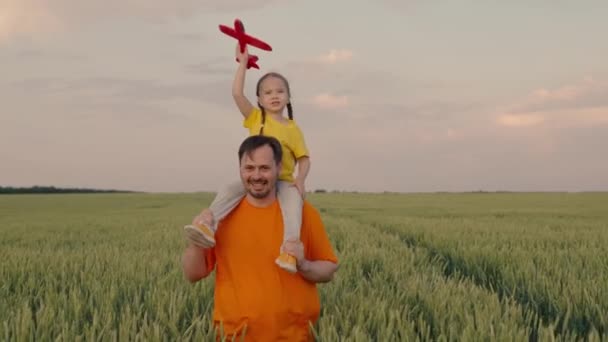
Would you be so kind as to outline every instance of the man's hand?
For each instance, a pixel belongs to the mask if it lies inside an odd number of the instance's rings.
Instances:
[[[206,277],[210,274],[210,270],[207,269],[204,248],[191,244],[185,250],[182,256],[182,269],[185,277],[189,282],[194,283]]]
[[[305,258],[304,247],[301,241],[297,240],[291,240],[285,242],[283,245],[283,251],[292,255],[296,258],[298,271],[302,277],[311,282],[316,283],[322,283],[331,281],[335,272],[337,271],[338,265],[332,262],[321,260],[313,261]]]
[[[289,240],[284,243],[283,247],[283,251],[295,257],[297,261],[298,265],[299,264],[305,263],[304,248],[304,247],[301,241],[297,240]]]

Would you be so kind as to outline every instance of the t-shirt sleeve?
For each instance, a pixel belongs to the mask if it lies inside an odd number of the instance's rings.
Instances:
[[[294,134],[293,145],[293,152],[296,159],[298,159],[305,156],[309,156],[309,152],[305,142],[304,136],[302,132],[298,126],[295,126],[293,134]]]
[[[305,243],[305,254],[307,259],[313,261],[325,260],[337,263],[338,259],[334,252],[333,248],[318,211],[307,202],[305,202],[303,210],[304,223],[302,228],[307,230],[305,232],[307,239]]]
[[[255,123],[261,120],[261,112],[259,108],[253,107],[253,108],[250,114],[244,119],[243,123],[243,127],[251,129]]]

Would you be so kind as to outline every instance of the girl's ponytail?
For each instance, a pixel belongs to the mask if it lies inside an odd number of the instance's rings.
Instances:
[[[292,120],[293,120],[293,110],[291,102],[290,101],[287,105],[289,119]]]
[[[261,117],[262,115],[261,122],[261,126],[260,130],[259,135],[263,135],[263,132],[265,123],[266,115],[265,110],[258,102],[258,107],[260,108],[261,112]]]

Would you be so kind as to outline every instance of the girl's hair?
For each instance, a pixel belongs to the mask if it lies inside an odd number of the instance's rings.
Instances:
[[[291,95],[289,84],[286,78],[282,75],[278,73],[274,72],[269,72],[261,77],[258,81],[256,87],[256,96],[260,97],[260,89],[262,82],[266,79],[270,77],[275,77],[281,79],[284,83],[287,89],[288,96],[290,97]],[[263,132],[266,116],[265,110],[258,101],[258,107],[260,108],[262,116],[262,120],[260,132],[259,134],[263,136]],[[293,110],[292,105],[290,100],[287,104],[288,114],[289,120],[293,120]]]

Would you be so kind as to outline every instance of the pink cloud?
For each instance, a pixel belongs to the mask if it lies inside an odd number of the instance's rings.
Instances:
[[[332,109],[341,108],[346,108],[349,104],[349,100],[347,96],[336,96],[328,93],[324,93],[315,96],[312,101],[315,105],[321,108]]]
[[[563,109],[568,108],[588,108],[608,105],[608,82],[598,81],[588,77],[581,81],[552,89],[542,88],[532,91],[527,97],[512,105],[508,109],[510,113],[537,111],[546,111]]]
[[[541,124],[550,124],[560,126],[582,125],[606,122],[606,115],[608,111],[608,82],[598,81],[588,77],[579,82],[565,85],[551,89],[542,88],[532,91],[527,97],[503,107],[498,111],[496,122],[499,126],[510,127],[526,127],[537,126]]]
[[[145,1],[137,0],[92,0],[86,1],[72,0],[3,0],[0,6],[0,42],[19,35],[36,35],[65,29],[69,27],[86,25],[91,22],[104,20],[108,18],[119,17],[137,18],[143,20],[169,20],[177,18],[189,17],[207,11],[223,11],[238,10],[242,11],[259,8],[272,4],[284,2],[288,0],[225,0],[214,2],[209,1],[183,0],[168,1],[154,0]]]
[[[30,34],[45,31],[54,31],[61,27],[61,21],[50,11],[49,6],[43,3],[37,3],[31,0],[4,0],[0,13],[0,42],[8,40],[17,35],[24,34]]]
[[[411,130],[407,134],[416,144],[425,145],[435,145],[447,143],[452,143],[466,140],[470,133],[463,129],[458,129],[450,127],[430,127],[418,127]],[[404,127],[395,128],[395,132],[392,132],[394,137],[397,137],[397,139],[403,141],[402,135],[404,132]]]
[[[511,114],[506,114],[498,117],[497,121],[500,125],[508,127],[526,127],[535,126],[544,122],[545,118],[540,114],[521,114],[517,115]]]
[[[335,64],[341,62],[345,62],[351,60],[353,56],[353,51],[346,49],[332,49],[327,53],[320,56],[319,59],[322,63]]]

